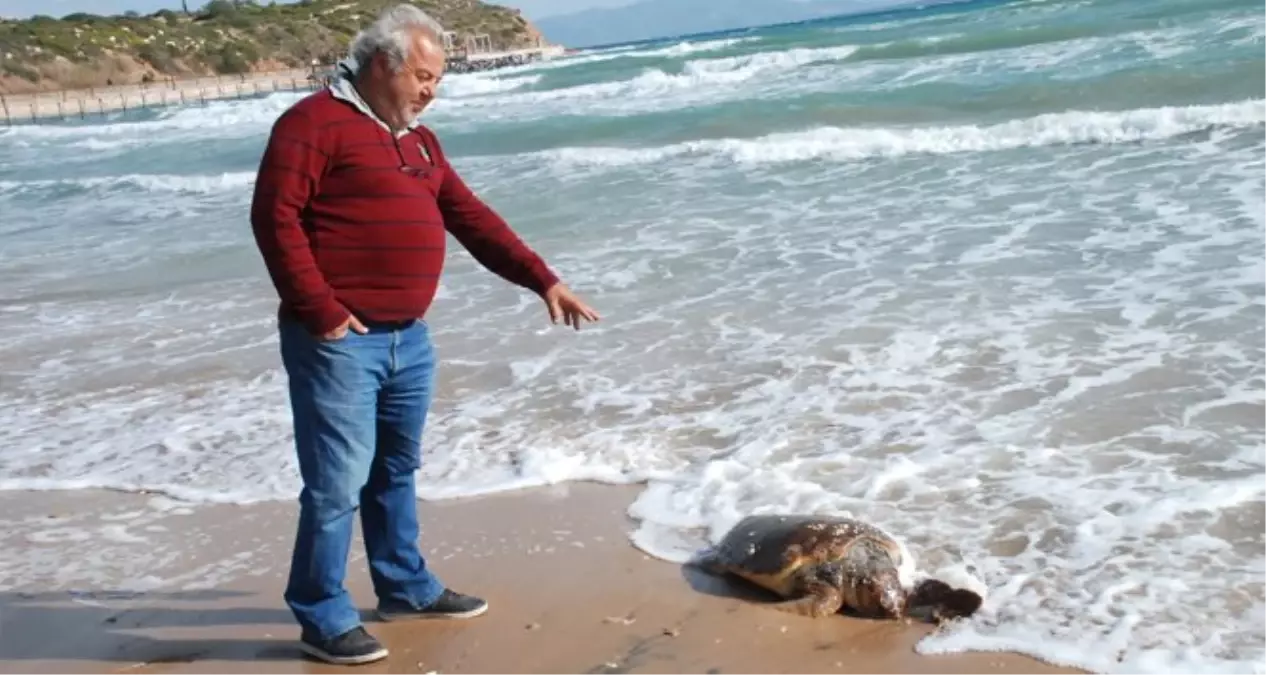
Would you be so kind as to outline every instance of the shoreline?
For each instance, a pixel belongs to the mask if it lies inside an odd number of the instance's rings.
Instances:
[[[154,109],[224,100],[238,100],[276,93],[314,91],[325,86],[324,74],[333,66],[226,75],[179,78],[169,77],[148,83],[112,85],[77,89],[55,89],[22,93],[0,94],[0,123],[8,126],[105,116],[112,113],[140,109]],[[547,60],[564,54],[563,47],[552,45],[544,48],[503,52],[481,53],[453,62],[451,74],[484,73],[528,64],[537,59]]]
[[[46,121],[94,118],[118,112],[140,109],[152,109],[193,104],[205,104],[212,101],[242,99],[282,92],[312,91],[324,85],[322,81],[308,78],[313,72],[308,68],[234,76],[217,76],[161,80],[145,84],[116,85],[96,88],[53,90],[32,93],[0,95],[0,123],[7,125],[31,124]]]
[[[373,604],[358,526],[346,584],[367,618],[366,625],[392,651],[387,660],[359,668],[373,672],[996,672],[1047,673],[1070,672],[1021,655],[992,653],[923,656],[913,646],[933,627],[839,617],[816,620],[788,615],[760,606],[770,599],[740,583],[720,580],[647,556],[629,543],[627,509],[639,487],[567,482],[560,485],[420,504],[423,549],[429,563],[449,586],[489,599],[489,613],[470,621],[378,623],[369,618]],[[12,492],[0,494],[7,527],[0,540],[0,656],[5,672],[348,672],[305,659],[294,646],[298,631],[281,599],[296,504],[275,502],[247,505],[189,505],[153,495],[86,490],[63,492]]]

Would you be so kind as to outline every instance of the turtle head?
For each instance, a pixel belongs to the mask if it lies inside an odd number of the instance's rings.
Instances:
[[[915,586],[908,601],[908,613],[921,620],[936,623],[972,616],[982,605],[983,599],[981,595],[968,589],[954,588],[939,580],[930,578],[923,580]]]

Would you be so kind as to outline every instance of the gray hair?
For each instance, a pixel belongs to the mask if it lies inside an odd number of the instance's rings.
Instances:
[[[357,70],[367,64],[377,52],[385,53],[393,70],[400,68],[410,49],[411,33],[420,30],[427,33],[442,50],[444,30],[440,23],[418,7],[405,3],[386,8],[372,23],[357,34],[349,47],[349,55]]]

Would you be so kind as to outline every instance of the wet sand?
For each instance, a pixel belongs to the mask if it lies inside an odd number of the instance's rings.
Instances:
[[[552,672],[569,673],[680,672],[896,672],[1031,673],[1068,672],[1016,654],[920,655],[913,646],[931,627],[841,617],[813,621],[764,608],[769,596],[643,555],[628,543],[625,510],[637,490],[581,483],[472,499],[421,504],[424,550],[437,573],[451,587],[488,598],[491,609],[478,619],[381,624],[366,614],[367,625],[392,652],[386,661],[355,668],[330,667],[307,659],[294,648],[297,629],[281,599],[295,511],[293,503],[183,508],[164,498],[102,491],[6,493],[0,499],[0,661],[0,672]],[[361,608],[372,609],[373,599],[358,533],[349,570],[349,588]]]

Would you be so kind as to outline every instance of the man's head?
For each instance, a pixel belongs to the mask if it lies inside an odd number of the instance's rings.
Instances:
[[[369,26],[356,36],[351,45],[350,53],[357,65],[357,87],[361,94],[389,126],[401,130],[414,121],[434,98],[446,64],[443,42],[443,30],[440,24],[416,6],[401,4],[387,9]]]

